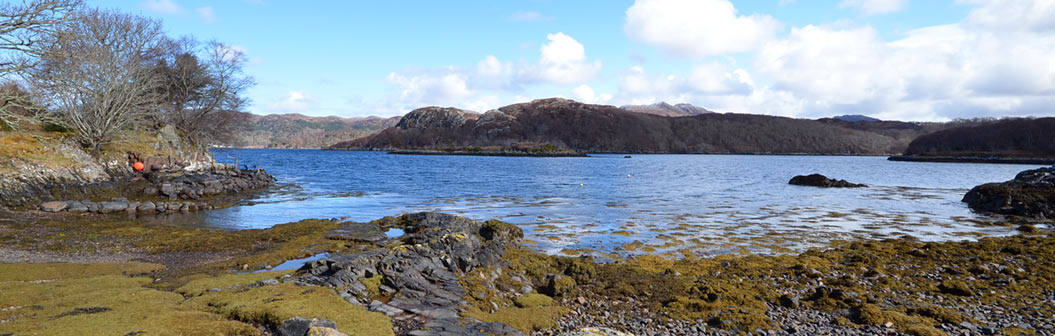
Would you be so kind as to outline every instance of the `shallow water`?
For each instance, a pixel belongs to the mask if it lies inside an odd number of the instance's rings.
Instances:
[[[478,219],[499,219],[521,225],[529,243],[544,251],[557,254],[652,253],[687,249],[703,255],[747,251],[759,253],[790,252],[840,239],[860,237],[877,239],[909,235],[925,240],[973,239],[979,236],[1012,234],[1011,228],[979,225],[994,219],[974,214],[959,200],[971,187],[982,183],[1009,180],[1019,171],[1040,166],[1020,165],[892,162],[880,157],[712,155],[634,155],[627,160],[623,155],[596,155],[586,158],[542,158],[391,155],[379,152],[301,150],[215,149],[218,161],[268,169],[283,185],[280,192],[252,200],[252,204],[181,217],[173,222],[231,229],[261,228],[308,218],[346,218],[357,221],[367,221],[390,215],[431,210],[455,213]],[[787,185],[793,175],[816,173],[871,186],[863,189],[825,189]]]

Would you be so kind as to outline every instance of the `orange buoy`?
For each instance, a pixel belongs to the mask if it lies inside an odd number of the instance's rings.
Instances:
[[[144,168],[144,164],[141,162],[136,162],[132,165],[136,172],[137,171],[142,171]]]

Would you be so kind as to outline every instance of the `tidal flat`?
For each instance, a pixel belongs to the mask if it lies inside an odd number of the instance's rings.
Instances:
[[[932,335],[971,333],[1026,334],[1053,332],[1055,309],[1055,239],[1050,230],[1022,225],[1018,234],[957,242],[923,242],[910,238],[838,241],[797,253],[759,255],[747,252],[704,257],[690,252],[620,256],[612,253],[601,263],[597,258],[547,255],[517,243],[506,248],[499,263],[458,273],[459,283],[468,290],[459,314],[482,322],[501,322],[527,334],[556,334],[584,327],[605,327],[643,335],[671,329],[677,334],[737,334],[741,333],[800,334],[851,332]],[[352,223],[329,220],[306,220],[259,230],[230,231],[146,223],[112,216],[17,214],[17,220],[0,222],[0,241],[7,250],[21,251],[22,260],[4,260],[0,267],[0,333],[70,334],[83,332],[113,334],[259,334],[296,315],[334,320],[342,332],[352,335],[405,334],[420,317],[387,316],[352,303],[340,294],[345,288],[294,284],[298,271],[265,271],[285,261],[324,253],[349,254],[372,250],[395,251],[415,246],[415,236],[387,238],[382,245],[326,237],[326,231]],[[377,289],[391,284],[375,277],[361,279],[367,302],[392,300],[392,292]],[[412,217],[396,217],[364,224],[409,228],[415,225]],[[58,261],[95,259],[87,264],[29,264],[24,262]],[[504,231],[522,235],[517,227],[506,224]]]

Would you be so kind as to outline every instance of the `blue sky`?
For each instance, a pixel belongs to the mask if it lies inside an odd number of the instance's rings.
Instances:
[[[686,102],[714,110],[814,118],[840,114],[864,114],[900,120],[943,120],[966,117],[1055,115],[1055,15],[1055,2],[1048,0],[999,1],[995,0],[846,0],[824,1],[786,0],[739,1],[713,0],[566,1],[398,1],[149,0],[92,2],[95,6],[110,7],[161,19],[171,36],[191,35],[201,40],[215,39],[241,48],[251,60],[246,69],[259,83],[247,93],[253,102],[248,110],[257,114],[290,113],[346,116],[399,115],[425,105],[452,106],[481,111],[513,103],[555,96],[611,105]]]

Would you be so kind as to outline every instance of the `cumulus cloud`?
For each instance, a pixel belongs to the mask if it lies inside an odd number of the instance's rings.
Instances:
[[[772,89],[790,93],[800,100],[801,113],[811,116],[850,113],[861,113],[896,119],[923,120],[962,117],[1050,114],[1037,108],[1055,99],[1055,36],[1036,32],[1046,26],[1029,11],[1011,11],[1004,14],[1017,13],[1018,17],[1003,17],[1000,22],[984,19],[993,8],[987,3],[973,10],[965,21],[957,24],[926,27],[910,31],[898,40],[885,41],[870,27],[843,28],[811,26],[793,29],[787,38],[766,44],[756,59],[755,70],[773,80]],[[1017,27],[1005,25],[1005,21],[1027,23]],[[1039,8],[1045,7],[1038,2],[1024,7]]]
[[[966,24],[990,28],[1019,30],[1023,28],[1036,33],[1055,33],[1055,2],[1039,0],[1005,1],[983,0],[960,0],[961,3],[978,5],[979,7],[972,11],[966,20]]]
[[[902,10],[907,4],[909,0],[843,0],[839,5],[839,7],[845,7],[854,8],[866,15],[872,15],[892,13]]]
[[[728,0],[637,0],[626,12],[625,33],[632,39],[657,46],[674,55],[700,58],[715,55],[753,51],[767,41],[773,38],[780,27],[780,22],[767,15],[738,15],[736,8]]]
[[[448,105],[461,104],[467,99],[474,95],[474,91],[469,88],[467,76],[452,69],[446,71],[417,73],[413,74],[399,73],[390,73],[386,79],[388,83],[396,86],[399,90],[399,101],[401,105],[416,107],[428,105]]]
[[[305,91],[298,91],[289,91],[286,96],[279,100],[274,101],[265,106],[265,110],[272,113],[304,113],[316,105],[317,100]]]
[[[750,95],[755,88],[755,84],[749,72],[744,69],[733,69],[725,64],[713,62],[694,65],[687,76],[676,75],[654,76],[649,76],[641,66],[634,66],[619,79],[620,93],[639,100],[647,96],[653,97],[660,96],[672,97],[734,95]]]
[[[213,7],[209,6],[195,8],[200,19],[205,22],[210,23],[215,22],[217,18]]]
[[[171,0],[148,0],[140,3],[140,7],[145,10],[162,14],[180,15],[185,13],[185,10],[173,1]]]
[[[585,103],[605,103],[613,98],[613,94],[596,94],[594,90],[589,86],[584,84],[576,87],[572,90],[573,93],[578,100]]]
[[[530,82],[545,82],[561,84],[572,84],[586,82],[594,78],[602,68],[601,60],[588,61],[585,52],[584,46],[573,38],[563,33],[547,34],[549,42],[540,47],[540,58],[537,64],[525,66],[519,72],[519,77],[523,80]]]

